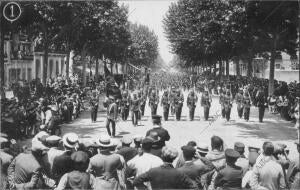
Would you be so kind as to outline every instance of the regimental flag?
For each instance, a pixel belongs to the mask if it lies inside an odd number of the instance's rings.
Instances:
[[[120,99],[122,98],[120,89],[119,89],[118,85],[115,80],[113,75],[112,74],[108,69],[105,63],[104,68],[105,80],[106,92],[106,96],[109,97],[110,95],[115,97],[116,99]]]

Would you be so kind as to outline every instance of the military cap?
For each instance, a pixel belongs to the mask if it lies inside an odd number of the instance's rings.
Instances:
[[[128,145],[130,145],[132,142],[132,138],[129,136],[124,136],[121,140],[122,143]]]
[[[152,118],[153,122],[157,122],[161,121],[162,116],[158,115],[153,115]]]
[[[236,142],[234,145],[234,150],[238,151],[239,152],[244,152],[245,146],[242,142]]]
[[[240,157],[240,156],[239,152],[236,151],[232,149],[226,149],[225,151],[225,155],[226,157],[236,159]]]

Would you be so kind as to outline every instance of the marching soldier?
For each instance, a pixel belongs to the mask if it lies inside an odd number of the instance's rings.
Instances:
[[[141,116],[144,116],[145,107],[146,103],[147,95],[146,95],[147,93],[142,89],[141,89],[139,94],[138,97],[140,101],[140,106]]]
[[[198,100],[198,96],[195,93],[193,89],[188,95],[187,100],[187,105],[189,109],[189,115],[190,121],[193,121],[194,119],[194,114],[196,106]]]
[[[138,97],[136,93],[133,94],[133,99],[131,101],[131,106],[132,118],[132,122],[135,127],[138,125],[138,117],[140,109],[140,99],[139,101]]]
[[[243,91],[241,88],[238,93],[237,92],[236,96],[237,110],[239,118],[242,118],[243,114],[243,109],[244,111],[243,106],[244,105],[243,98],[244,98],[243,95]]]
[[[208,91],[206,90],[202,96],[201,99],[201,105],[204,109],[204,117],[206,121],[207,121],[209,117],[209,113],[211,105],[212,100],[211,96],[210,96]]]
[[[221,104],[221,112],[222,118],[225,118],[225,112],[224,99],[225,95],[222,89],[220,91],[219,102],[220,106]]]
[[[168,91],[164,91],[161,101],[161,105],[163,108],[163,116],[165,121],[169,120],[168,119],[170,105],[170,101]]]
[[[174,104],[175,110],[176,120],[179,121],[181,117],[182,108],[184,100],[183,94],[180,91],[180,89],[178,89],[176,94],[174,98]]]
[[[262,87],[260,87],[257,93],[255,98],[257,103],[257,106],[259,110],[259,122],[261,122],[262,124],[263,120],[264,114],[266,103],[266,99],[265,94]]]
[[[129,115],[129,109],[130,101],[130,97],[127,90],[124,90],[122,95],[121,106],[121,112],[122,120],[125,121],[126,121]]]
[[[225,116],[227,121],[231,120],[230,119],[231,110],[232,106],[232,95],[230,91],[231,90],[227,90],[225,97],[224,95],[224,100]]]
[[[99,99],[98,98],[97,93],[98,92],[94,91],[92,92],[92,96],[89,103],[90,103],[91,109],[91,117],[92,123],[96,122],[97,118],[98,106]]]
[[[244,93],[243,101],[244,113],[244,119],[247,121],[249,121],[250,110],[251,104],[251,99],[248,91]]]
[[[176,94],[176,91],[174,85],[171,89],[170,96],[169,94],[170,103],[171,111],[171,115],[174,115],[175,113],[175,107],[174,102]]]
[[[151,93],[151,96],[149,98],[149,106],[151,109],[151,116],[156,115],[157,111],[158,104],[159,102],[159,98],[157,94],[154,89],[153,89]]]

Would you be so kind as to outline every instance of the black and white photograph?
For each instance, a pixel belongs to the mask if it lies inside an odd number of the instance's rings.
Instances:
[[[0,135],[0,190],[170,190],[174,189],[213,190],[300,190],[300,0],[34,0],[0,0],[0,112],[1,116]]]

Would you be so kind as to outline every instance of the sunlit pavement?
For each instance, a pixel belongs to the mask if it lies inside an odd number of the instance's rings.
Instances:
[[[227,147],[233,147],[234,142],[239,141],[245,143],[246,147],[251,146],[261,147],[264,141],[269,141],[281,143],[285,143],[290,149],[291,158],[296,155],[296,148],[294,142],[297,138],[297,131],[292,123],[281,119],[278,115],[269,114],[267,109],[265,112],[264,123],[258,123],[258,109],[255,107],[251,107],[249,123],[243,120],[238,118],[235,103],[233,106],[231,113],[231,119],[228,123],[220,115],[220,107],[218,97],[213,97],[213,101],[210,113],[211,118],[207,121],[204,121],[203,114],[203,109],[200,105],[200,95],[198,95],[199,99],[195,113],[195,120],[190,122],[188,115],[188,109],[185,101],[183,109],[181,121],[175,121],[174,115],[170,117],[168,122],[163,121],[162,124],[169,132],[172,139],[166,144],[179,148],[191,140],[195,140],[198,144],[205,143],[209,146],[211,135],[217,135],[223,138]],[[90,112],[86,111],[81,114],[81,116],[70,124],[65,124],[63,127],[63,133],[70,132],[75,132],[81,136],[88,136],[97,138],[101,132],[106,132],[105,124],[106,112],[98,112],[97,123],[91,123]],[[147,104],[145,111],[145,115],[137,127],[134,127],[131,122],[131,115],[128,121],[120,121],[117,123],[116,132],[117,138],[121,138],[125,135],[131,135],[140,134],[145,135],[146,131],[152,127],[149,107]],[[162,107],[159,106],[157,114],[162,115]],[[186,102],[187,92],[185,92],[184,94]]]

